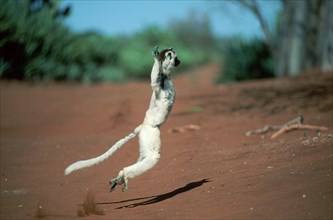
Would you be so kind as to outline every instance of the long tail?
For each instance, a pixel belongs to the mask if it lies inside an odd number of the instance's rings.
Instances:
[[[140,125],[131,133],[122,139],[117,142],[107,151],[103,154],[97,157],[91,159],[78,161],[68,166],[65,170],[64,174],[67,175],[73,172],[74,171],[84,168],[86,168],[97,164],[105,160],[109,157],[116,151],[126,143],[137,135],[141,130],[141,125]]]

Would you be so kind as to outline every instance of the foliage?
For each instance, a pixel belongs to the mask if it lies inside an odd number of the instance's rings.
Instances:
[[[214,34],[213,34],[210,20],[210,16],[206,13],[201,14],[194,10],[190,10],[184,20],[176,19],[171,20],[170,25],[170,30],[174,33],[178,43],[177,47],[177,51],[180,51],[182,62],[182,67],[187,68],[189,63],[190,66],[196,65],[201,65],[214,57],[217,51],[216,49],[216,44],[217,40]]]
[[[175,47],[181,61],[180,69],[201,65],[218,55],[223,57],[223,72],[220,76],[219,81],[226,82],[273,76],[273,62],[266,45],[259,40],[244,41],[240,38],[226,39],[217,39],[213,34],[208,14],[199,14],[192,10],[185,19],[174,19],[165,30],[155,26],[150,26],[130,36],[104,36],[95,32],[79,33],[72,33],[63,23],[63,17],[59,17],[57,12],[62,11],[67,14],[66,10],[61,10],[57,8],[59,4],[37,8],[31,11],[26,3],[33,2],[28,0],[13,1],[9,0],[2,0],[0,10],[0,77],[4,78],[35,81],[62,80],[85,82],[94,82],[107,81],[120,82],[128,79],[149,78],[152,63],[151,50],[156,44],[161,48]],[[219,52],[216,48],[220,48]]]
[[[187,68],[197,64],[201,64],[209,59],[209,52],[200,50],[194,43],[189,44],[187,39],[182,39],[175,31],[165,30],[151,26],[129,37],[121,36],[116,37],[104,36],[92,32],[77,34],[70,31],[63,23],[62,18],[54,17],[55,8],[43,7],[32,12],[25,5],[30,1],[24,0],[18,1],[4,0],[0,9],[0,77],[4,78],[36,81],[63,80],[89,82],[108,81],[120,82],[132,78],[149,78],[152,63],[151,50],[157,44],[160,48],[175,47],[181,58],[183,68]],[[170,42],[178,42],[174,45],[170,45]]]
[[[274,77],[274,63],[271,55],[267,46],[262,40],[256,39],[246,41],[241,38],[233,38],[235,39],[230,39],[224,42],[224,46],[225,45],[222,49],[222,53],[224,54],[222,71],[217,81],[220,82],[230,82],[247,80],[252,79],[257,79],[270,77]]]
[[[170,21],[170,29],[175,33],[176,37],[185,47],[196,48],[206,52],[208,51],[212,52],[212,48],[215,48],[216,40],[212,30],[209,14],[205,13],[201,14],[194,10],[190,10],[187,16],[184,20],[175,19]]]

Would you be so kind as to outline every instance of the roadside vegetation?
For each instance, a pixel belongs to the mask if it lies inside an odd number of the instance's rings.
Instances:
[[[64,23],[66,17],[70,16],[71,7],[60,8],[60,1],[47,0],[24,0],[18,1],[2,0],[0,10],[0,78],[35,82],[56,81],[68,81],[84,83],[109,82],[122,82],[127,80],[148,78],[152,62],[152,57],[148,55],[156,44],[161,48],[174,47],[182,61],[180,68],[185,69],[192,68],[210,62],[219,62],[221,67],[220,73],[216,83],[227,83],[251,79],[256,79],[279,76],[294,75],[307,68],[319,67],[323,70],[329,69],[332,65],[331,61],[326,59],[332,53],[327,50],[332,42],[322,39],[328,29],[324,27],[328,20],[320,19],[324,25],[311,27],[304,26],[302,31],[306,33],[314,28],[318,29],[318,35],[305,38],[298,38],[294,33],[297,28],[283,29],[288,26],[285,22],[296,22],[297,17],[291,13],[276,15],[275,28],[269,28],[261,15],[257,1],[250,2],[239,0],[229,4],[238,4],[254,12],[261,24],[264,35],[263,39],[258,38],[252,39],[241,37],[234,37],[224,38],[215,36],[210,25],[210,15],[193,11],[188,11],[188,16],[182,19],[175,19],[165,28],[154,26],[149,26],[131,35],[108,36],[95,32],[76,33],[70,30]],[[292,3],[284,2],[283,12],[302,5],[305,10],[308,6],[306,2]],[[326,0],[314,6],[324,8],[331,3]],[[322,15],[315,16],[312,18],[321,18],[329,15],[329,10],[324,10]],[[313,52],[315,47],[321,49],[317,54]],[[307,43],[311,41],[318,44]],[[287,45],[299,45],[292,47]],[[289,42],[292,40],[298,43]]]
[[[0,10],[0,74],[1,78],[33,81],[37,82],[53,80],[60,81],[97,82],[106,81],[119,82],[131,79],[148,78],[152,62],[152,57],[148,55],[156,44],[161,48],[168,47],[175,47],[182,58],[182,69],[188,68],[208,62],[212,56],[212,50],[199,42],[202,34],[207,35],[204,31],[196,31],[192,40],[188,42],[188,29],[184,30],[178,26],[173,29],[164,29],[154,26],[148,27],[130,36],[105,36],[96,32],[74,33],[64,25],[65,16],[55,16],[54,11],[59,10],[48,6],[33,11],[21,1],[3,1]],[[209,23],[202,22],[202,26]],[[212,34],[210,40],[214,40]]]

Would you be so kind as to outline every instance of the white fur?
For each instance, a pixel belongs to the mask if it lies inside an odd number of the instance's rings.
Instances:
[[[103,161],[112,155],[117,150],[127,142],[139,133],[140,156],[138,160],[135,164],[126,167],[121,170],[116,178],[109,181],[112,186],[111,191],[118,185],[124,183],[123,191],[127,189],[128,181],[129,178],[133,178],[145,172],[157,164],[160,158],[160,153],[161,143],[159,127],[164,123],[174,104],[175,94],[173,83],[170,76],[171,69],[180,63],[175,52],[171,48],[162,52],[165,56],[162,61],[156,46],[154,50],[153,50],[154,64],[151,73],[151,84],[153,91],[149,107],[145,115],[143,123],[134,130],[134,131],[124,138],[115,143],[110,149],[100,156],[90,159],[76,162],[72,164],[65,169],[65,175],[67,175],[74,171],[95,165]]]
[[[72,164],[65,169],[65,175],[68,175],[74,171],[84,168],[86,168],[97,164],[105,160],[109,157],[122,146],[137,135],[140,131],[141,129],[141,125],[134,130],[134,131],[124,138],[118,141],[107,151],[103,154],[97,157],[91,159],[78,161]]]

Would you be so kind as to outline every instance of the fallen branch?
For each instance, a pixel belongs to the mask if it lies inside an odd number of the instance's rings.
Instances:
[[[287,127],[282,128],[273,134],[271,137],[273,139],[286,132],[288,132],[292,130],[302,130],[306,129],[309,130],[324,131],[328,130],[328,128],[323,126],[318,126],[303,124],[294,124]]]
[[[192,124],[188,124],[190,125],[186,125],[172,128],[167,131],[170,133],[185,133],[187,131],[193,131],[200,130],[201,128],[200,126]]]
[[[262,128],[254,130],[247,131],[245,134],[247,136],[257,135],[266,133],[270,131],[276,131],[281,129],[285,127],[287,127],[293,124],[302,124],[303,120],[303,118],[301,115],[297,117],[282,125],[273,126],[271,125],[267,125]]]
[[[284,133],[288,132],[292,130],[299,130],[306,129],[310,130],[325,131],[329,129],[326,127],[303,124],[303,116],[299,116],[286,123],[282,125],[273,126],[271,125],[267,125],[262,128],[254,130],[247,131],[245,134],[247,136],[257,135],[266,133],[272,131],[277,131],[270,137],[273,139]]]

